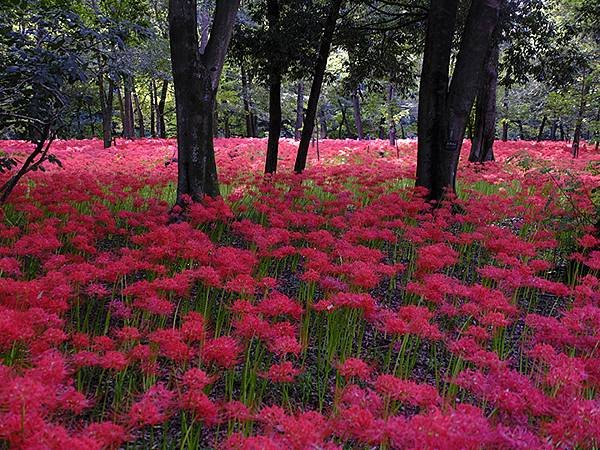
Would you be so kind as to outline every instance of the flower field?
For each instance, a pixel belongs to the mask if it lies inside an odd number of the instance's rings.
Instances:
[[[61,141],[53,146],[64,167],[35,172],[18,186],[0,214],[0,447],[23,449],[209,448],[230,449],[590,449],[600,447],[600,238],[596,227],[600,180],[600,154],[583,147],[580,158],[573,159],[565,142],[498,142],[494,148],[497,162],[483,165],[461,162],[458,198],[433,210],[414,186],[416,142],[400,141],[397,149],[381,141],[325,141],[311,151],[310,167],[302,176],[291,174],[297,143],[282,141],[279,175],[266,178],[262,175],[266,141],[257,139],[216,140],[218,166],[223,199],[190,206],[186,221],[172,220],[168,212],[175,199],[176,163],[170,163],[176,144],[170,140],[119,141],[115,149],[104,150],[100,141]],[[17,155],[29,148],[26,143],[4,141],[0,149]]]

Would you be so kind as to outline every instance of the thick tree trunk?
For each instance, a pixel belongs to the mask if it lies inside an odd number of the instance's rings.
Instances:
[[[108,90],[105,91],[104,80],[104,76],[100,75],[98,78],[99,92],[100,103],[102,115],[102,126],[103,144],[104,148],[109,148],[112,144],[112,126],[113,104],[113,96],[114,86],[112,80],[109,79],[108,84]]]
[[[313,133],[315,119],[327,62],[335,30],[337,21],[343,2],[343,0],[332,0],[330,3],[328,16],[325,24],[323,33],[315,66],[314,75],[308,102],[301,139],[295,163],[294,170],[296,173],[300,173],[305,169],[311,137]]]
[[[211,32],[204,52],[200,54],[197,27],[197,5],[195,0],[169,0],[169,32],[177,117],[178,167],[177,204],[184,205],[184,196],[190,196],[193,201],[201,201],[205,195],[215,197],[219,195],[219,191],[213,141],[213,127],[215,99],[226,53],[239,5],[239,0],[221,0],[216,4]]]
[[[277,48],[279,44],[280,34],[280,15],[279,0],[267,0],[267,19],[272,50],[270,54],[269,69],[269,130],[266,159],[265,164],[265,173],[275,173],[277,169],[279,141],[281,133],[282,122],[281,101],[281,83],[282,79],[281,56]]]
[[[496,95],[498,76],[499,44],[496,39],[489,52],[482,76],[481,83],[477,96],[475,112],[475,132],[472,141],[471,151],[469,157],[469,161],[474,162],[484,162],[494,160],[493,147],[495,137],[496,121]]]
[[[135,137],[134,128],[133,110],[132,93],[132,89],[133,81],[131,76],[127,75],[122,78],[124,78],[123,87],[124,87],[123,94],[123,106],[124,110],[123,115],[123,133],[124,137],[128,139],[132,139]]]
[[[436,168],[439,163],[439,148],[445,144],[446,138],[446,105],[448,93],[449,65],[458,4],[458,0],[432,0],[428,14],[425,46],[419,92],[418,119],[418,145],[416,185],[427,188],[435,197],[439,195],[439,182],[436,178]]]
[[[538,132],[537,139],[536,138],[537,142],[538,142],[542,141],[544,129],[547,121],[547,116],[544,115],[541,122]]]
[[[156,139],[156,122],[155,118],[156,108],[156,85],[154,80],[152,79],[149,87],[150,95],[150,129],[151,137]]]
[[[166,129],[165,114],[164,114],[168,89],[168,81],[164,80],[161,88],[161,92],[160,97],[158,100],[156,114],[157,129],[157,133],[160,138],[166,138]]]
[[[385,139],[385,127],[386,121],[384,117],[381,117],[380,120],[378,131],[378,138],[381,140]]]
[[[464,137],[466,122],[471,111],[484,66],[485,60],[491,45],[493,32],[497,24],[502,0],[473,0],[468,15],[455,68],[449,90],[447,103],[448,125],[448,131],[445,145],[438,147],[440,157],[436,175],[437,184],[433,186],[434,199],[440,199],[445,191],[456,192],[456,175],[460,152]]]
[[[579,156],[579,152],[583,118],[584,117],[587,104],[587,96],[589,88],[589,84],[585,78],[584,79],[582,85],[580,100],[577,116],[575,124],[574,135],[572,145],[572,154],[575,159]]]
[[[137,115],[138,121],[139,138],[145,138],[145,129],[144,122],[143,113],[139,99],[139,98],[135,89],[135,85],[133,85],[133,91],[132,93],[135,106],[135,110]]]
[[[356,129],[357,131],[357,136],[359,140],[363,140],[364,138],[362,119],[360,105],[360,101],[358,89],[353,92],[351,97],[352,101]]]
[[[297,93],[296,112],[295,135],[295,139],[296,141],[300,140],[302,128],[304,111],[304,85],[303,81],[299,81],[297,85]]]
[[[550,131],[550,140],[555,141],[556,139],[556,133],[558,126],[558,121],[556,120],[555,119],[552,123],[552,125]]]

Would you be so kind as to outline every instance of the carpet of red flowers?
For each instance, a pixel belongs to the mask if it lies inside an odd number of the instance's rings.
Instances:
[[[597,448],[600,444],[600,254],[594,190],[600,183],[600,155],[589,147],[573,160],[565,143],[497,142],[497,162],[483,165],[461,162],[459,197],[433,210],[412,185],[416,159],[416,142],[401,141],[396,149],[380,141],[325,141],[311,151],[310,168],[301,176],[290,173],[297,144],[282,141],[280,175],[263,177],[265,140],[229,139],[215,142],[223,199],[189,207],[188,220],[169,224],[169,210],[174,200],[176,164],[169,164],[176,144],[169,140],[119,141],[117,147],[104,151],[99,141],[62,141],[52,147],[64,166],[30,174],[17,188],[0,214],[0,447],[31,449],[167,448],[290,449],[394,448],[401,449],[480,449]],[[0,142],[0,149],[18,155],[30,147],[20,142]]]

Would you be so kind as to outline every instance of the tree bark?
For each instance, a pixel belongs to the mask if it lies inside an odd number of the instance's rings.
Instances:
[[[434,189],[439,190],[435,172],[436,167],[439,163],[439,148],[445,144],[446,114],[446,105],[448,93],[449,65],[458,4],[458,0],[432,0],[428,14],[425,46],[419,92],[418,119],[418,145],[416,185],[427,188],[433,194]]]
[[[112,126],[113,104],[113,96],[114,86],[111,79],[108,80],[108,90],[105,92],[104,77],[101,73],[98,78],[99,92],[100,103],[102,115],[102,126],[103,144],[104,148],[109,148],[112,144]]]
[[[282,123],[281,100],[281,84],[282,78],[281,57],[280,52],[276,50],[279,44],[280,34],[280,15],[279,0],[267,0],[267,19],[272,50],[270,53],[269,70],[269,130],[266,159],[265,164],[265,173],[275,173],[277,170],[279,139],[280,139]]]
[[[436,0],[431,2],[429,14],[426,42],[420,90],[419,115],[419,143],[417,169],[417,185],[428,189],[431,200],[440,200],[446,192],[455,192],[457,166],[466,126],[483,70],[484,61],[489,50],[493,32],[497,24],[501,0],[472,0],[463,34],[449,90],[447,86],[450,53],[456,16],[457,0]]]
[[[356,89],[352,94],[351,98],[352,100],[355,123],[357,132],[357,136],[359,140],[363,140],[364,138],[362,119],[360,105],[360,101],[358,89]]]
[[[493,147],[495,137],[496,121],[496,96],[498,76],[499,46],[498,38],[496,39],[489,52],[482,76],[481,83],[477,96],[475,112],[475,132],[472,141],[471,151],[469,157],[469,161],[474,162],[484,162],[494,160]]]
[[[155,119],[156,107],[156,85],[154,80],[151,80],[149,88],[150,94],[150,133],[152,138],[156,138],[156,123]]]
[[[177,126],[178,160],[177,204],[184,205],[184,196],[190,196],[193,201],[202,201],[205,195],[215,197],[220,194],[218,182],[213,139],[213,124],[216,94],[225,57],[231,36],[240,0],[221,0],[217,2],[213,17],[212,29],[204,52],[200,53],[197,25],[197,7],[196,0],[169,0],[169,32],[176,106]]]
[[[584,76],[582,84],[580,100],[575,126],[573,139],[572,146],[572,154],[575,159],[579,156],[579,152],[583,118],[584,117],[587,104],[587,96],[589,88],[589,84]]]
[[[300,140],[301,136],[303,120],[304,108],[304,85],[303,81],[299,81],[297,85],[297,93],[296,112],[295,135],[295,139],[296,141]]]
[[[145,135],[145,129],[144,122],[143,113],[139,99],[135,87],[135,83],[133,86],[132,93],[136,112],[138,120],[139,137],[144,139]]]
[[[537,142],[539,142],[542,140],[543,136],[544,129],[547,121],[547,117],[548,116],[544,115],[541,122],[538,132],[537,138]]]
[[[314,127],[315,118],[324,77],[328,58],[336,26],[337,20],[344,0],[332,0],[330,3],[330,9],[326,20],[315,66],[314,75],[308,102],[301,139],[295,163],[294,170],[297,173],[301,173],[306,167],[309,146]]]
[[[246,137],[257,137],[256,122],[254,114],[251,96],[251,92],[250,81],[243,65],[241,65],[242,97],[244,107],[246,128]]]
[[[166,126],[165,117],[164,110],[165,112],[166,99],[168,91],[168,81],[164,80],[162,85],[160,97],[157,104],[156,118],[157,126],[157,133],[160,138],[166,138]]]
[[[550,140],[555,141],[556,139],[556,133],[558,126],[558,122],[557,120],[553,120],[550,132]]]
[[[132,96],[132,89],[133,81],[131,75],[125,75],[123,78],[123,88],[124,86],[123,95],[123,133],[124,137],[128,139],[132,139],[135,137],[134,130],[133,107]]]
[[[322,140],[328,138],[328,131],[327,120],[324,107],[322,106],[320,110],[319,116],[320,116],[319,120],[320,128],[320,136]]]

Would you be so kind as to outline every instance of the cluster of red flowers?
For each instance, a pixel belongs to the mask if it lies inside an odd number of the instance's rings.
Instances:
[[[32,173],[0,211],[0,445],[26,449],[92,449],[157,446],[238,449],[334,449],[375,446],[404,449],[551,448],[600,447],[600,253],[593,189],[600,185],[600,155],[587,148],[573,160],[565,143],[497,142],[494,164],[462,164],[460,194],[434,209],[412,185],[416,159],[416,142],[401,141],[397,150],[380,141],[324,141],[303,176],[290,173],[297,143],[282,141],[280,174],[265,177],[260,173],[267,143],[254,139],[228,139],[215,142],[224,198],[191,205],[185,222],[169,223],[168,212],[175,193],[175,167],[163,164],[173,155],[173,140],[130,141],[104,151],[98,141],[58,141],[53,149],[66,168]],[[27,143],[5,141],[0,149],[16,154],[27,151]]]

